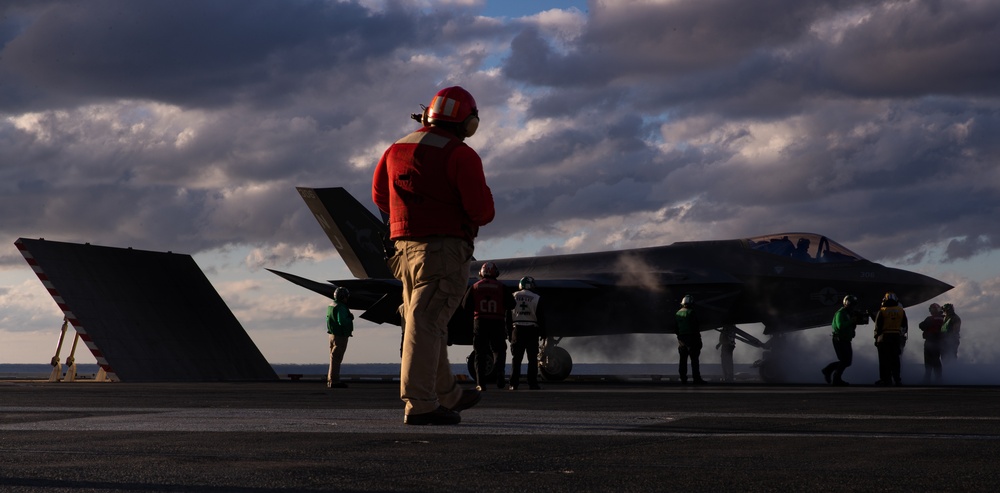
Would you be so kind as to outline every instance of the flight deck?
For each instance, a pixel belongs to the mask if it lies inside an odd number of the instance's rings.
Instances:
[[[329,389],[317,381],[247,383],[46,383],[20,380],[0,382],[0,490],[33,491],[571,491],[823,491],[868,490],[996,491],[1000,478],[992,459],[1000,450],[1000,389],[993,387],[902,387],[734,384],[687,386],[672,382],[633,381],[605,382],[572,381],[548,383],[539,391],[489,389],[479,405],[462,413],[462,424],[444,427],[404,426],[397,382],[356,381],[347,389]]]

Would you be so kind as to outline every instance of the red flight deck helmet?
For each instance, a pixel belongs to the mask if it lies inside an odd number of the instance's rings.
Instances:
[[[438,91],[424,112],[423,124],[432,125],[439,122],[445,122],[458,123],[463,137],[471,137],[478,128],[479,120],[476,102],[472,95],[461,86],[452,86]]]
[[[495,263],[491,262],[485,262],[481,267],[479,275],[482,278],[496,279],[499,275],[499,270]]]

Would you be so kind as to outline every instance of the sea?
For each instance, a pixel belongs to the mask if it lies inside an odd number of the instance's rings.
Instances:
[[[651,377],[659,376],[676,375],[676,364],[621,364],[575,363],[572,369],[572,376],[592,376]],[[346,378],[364,378],[385,379],[398,378],[400,368],[398,363],[378,363],[350,364],[346,363],[342,365],[341,374]],[[53,367],[49,364],[0,364],[0,380],[9,380],[22,379],[29,380],[48,379],[52,372]],[[295,380],[325,379],[328,364],[271,364],[272,367],[279,378]],[[99,369],[96,364],[78,364],[77,369],[77,379],[93,379]],[[738,379],[756,378],[758,372],[750,365],[735,364],[735,369]],[[720,365],[702,364],[702,373],[708,377],[721,374]],[[452,364],[452,370],[454,374],[468,377],[468,367],[464,364]],[[66,367],[65,363],[61,368],[65,375]],[[510,368],[508,363],[507,372]]]
[[[639,381],[677,381],[677,364],[673,362],[652,364],[636,363],[616,364],[594,363],[574,363],[569,380],[602,381],[632,380]],[[946,366],[942,383],[946,385],[960,385],[1000,387],[1000,364],[968,363],[959,362]],[[341,376],[346,380],[398,381],[400,368],[398,363],[388,363],[342,364]],[[327,364],[272,364],[272,368],[281,380],[306,381],[326,381]],[[48,364],[0,364],[0,381],[25,380],[49,380],[53,367]],[[822,376],[819,371],[820,365],[786,373],[785,383],[822,384]],[[877,377],[877,365],[856,360],[854,365],[845,374],[865,383],[873,382]],[[735,382],[761,383],[759,371],[751,364],[735,363]],[[909,363],[902,366],[904,382],[921,383],[924,371],[921,363]],[[701,363],[702,376],[709,382],[721,381],[721,366],[716,363]],[[79,364],[77,370],[77,381],[94,380],[98,370],[97,364]],[[452,364],[452,371],[458,378],[473,380],[466,364]],[[65,363],[62,368],[63,378],[66,370]],[[506,370],[509,375],[509,361]]]

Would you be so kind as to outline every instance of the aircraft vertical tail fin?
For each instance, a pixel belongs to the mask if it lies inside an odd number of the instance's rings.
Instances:
[[[385,279],[393,277],[385,260],[383,241],[388,235],[388,227],[343,188],[314,188],[297,187],[297,190],[355,277],[361,279],[372,278]]]

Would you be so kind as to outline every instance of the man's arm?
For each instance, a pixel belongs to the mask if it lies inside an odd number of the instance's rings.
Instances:
[[[387,160],[389,150],[387,149],[383,154],[377,165],[373,176],[372,195],[373,201],[380,211],[387,214],[390,212],[390,193]]]
[[[478,227],[490,223],[495,216],[494,200],[490,189],[486,183],[482,162],[477,153],[468,146],[459,146],[453,153],[451,158],[455,173],[455,181],[454,185],[460,194],[462,205],[472,224]]]

